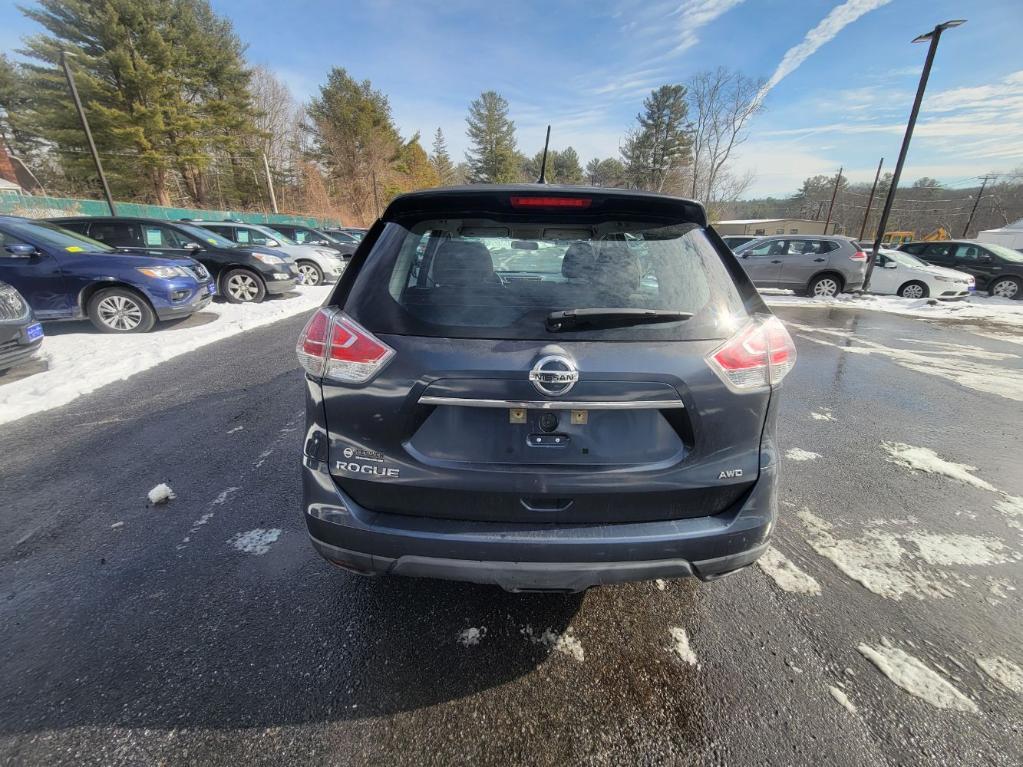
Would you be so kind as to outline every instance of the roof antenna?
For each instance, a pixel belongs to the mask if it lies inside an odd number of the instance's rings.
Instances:
[[[549,124],[546,131],[546,136],[539,177],[536,183],[541,184],[547,184],[545,175],[551,127]]]

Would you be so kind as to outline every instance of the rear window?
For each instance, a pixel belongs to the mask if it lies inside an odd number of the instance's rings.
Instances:
[[[445,337],[561,340],[670,340],[729,337],[747,315],[738,287],[700,225],[657,221],[603,220],[574,224],[564,219],[512,218],[435,218],[387,224],[354,285],[346,309],[373,332]],[[555,331],[546,327],[549,313],[571,309],[639,309],[691,313],[691,319],[661,323]]]

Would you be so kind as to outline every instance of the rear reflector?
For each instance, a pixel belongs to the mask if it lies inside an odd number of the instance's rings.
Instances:
[[[559,208],[582,209],[589,208],[592,202],[592,198],[580,197],[527,196],[511,196],[510,201],[512,206],[518,208]]]
[[[394,350],[346,315],[329,309],[320,309],[311,318],[300,335],[296,349],[298,358],[306,372],[313,376],[343,383],[364,383],[372,379],[390,360],[395,354]]]
[[[867,261],[867,254],[863,251],[858,251],[849,257],[852,261]]]
[[[760,389],[768,385],[778,385],[796,362],[796,351],[793,341],[781,321],[773,316],[755,318],[724,344],[708,356],[707,362],[731,389],[742,392]]]

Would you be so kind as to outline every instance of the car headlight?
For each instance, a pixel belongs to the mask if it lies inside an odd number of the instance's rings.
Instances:
[[[933,279],[938,282],[954,282],[951,278],[939,275],[933,275]]]
[[[285,260],[277,256],[259,253],[253,253],[253,256],[260,261],[266,264],[271,265],[283,264]]]
[[[167,278],[179,276],[187,276],[187,273],[181,268],[173,266],[156,266],[154,267],[138,267],[137,271],[147,276],[157,278]]]
[[[329,258],[337,258],[337,254],[335,251],[326,249],[316,249],[316,252],[321,256]]]

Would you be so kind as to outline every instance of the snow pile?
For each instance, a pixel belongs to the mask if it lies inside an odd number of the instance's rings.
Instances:
[[[176,496],[170,486],[165,483],[160,483],[148,492],[148,497],[150,504],[156,505],[165,503],[170,500],[175,498]]]
[[[561,634],[548,628],[538,635],[531,626],[527,625],[520,631],[532,643],[542,645],[549,649],[555,650],[571,657],[580,662],[584,662],[584,649],[579,640],[573,636],[571,627]]]
[[[842,690],[834,686],[829,686],[829,692],[836,701],[851,714],[857,714],[857,709]]]
[[[269,300],[259,304],[241,304],[211,303],[199,314],[217,316],[214,321],[191,327],[181,327],[160,323],[152,333],[118,335],[100,333],[87,324],[81,324],[82,331],[45,337],[39,354],[48,364],[47,370],[7,384],[0,384],[0,424],[64,405],[87,393],[119,380],[123,380],[172,358],[225,338],[298,314],[311,311],[322,303],[330,291],[330,287],[297,287],[297,295]]]
[[[979,667],[990,677],[1014,693],[1023,694],[1023,669],[1014,663],[1004,658],[995,656],[996,657],[980,658],[976,661]]]
[[[790,460],[799,461],[810,461],[815,460],[821,457],[819,454],[801,449],[802,448],[790,448],[784,456]]]
[[[242,552],[257,555],[262,555],[268,552],[270,547],[280,537],[282,529],[256,529],[243,533],[238,534],[228,541],[232,546]]]
[[[897,648],[884,646],[872,647],[864,643],[858,646],[859,652],[878,668],[887,677],[897,685],[912,695],[940,709],[950,709],[979,714],[979,710],[974,702],[941,676],[914,657]]]
[[[927,319],[989,320],[1023,328],[1023,301],[977,295],[955,301],[940,301],[932,298],[920,299],[906,299],[895,296],[841,294],[833,298],[784,295],[761,291],[764,301],[771,306],[799,306],[860,309],[884,312]]]
[[[771,545],[764,553],[757,562],[759,568],[773,580],[785,592],[818,595],[822,592],[818,582],[800,569],[782,553]]]
[[[463,647],[478,646],[482,638],[487,634],[487,627],[469,627],[458,633],[458,641]]]
[[[670,649],[683,661],[691,666],[699,668],[698,658],[692,649],[686,631],[680,627],[671,627],[670,632],[672,640],[672,646]]]

